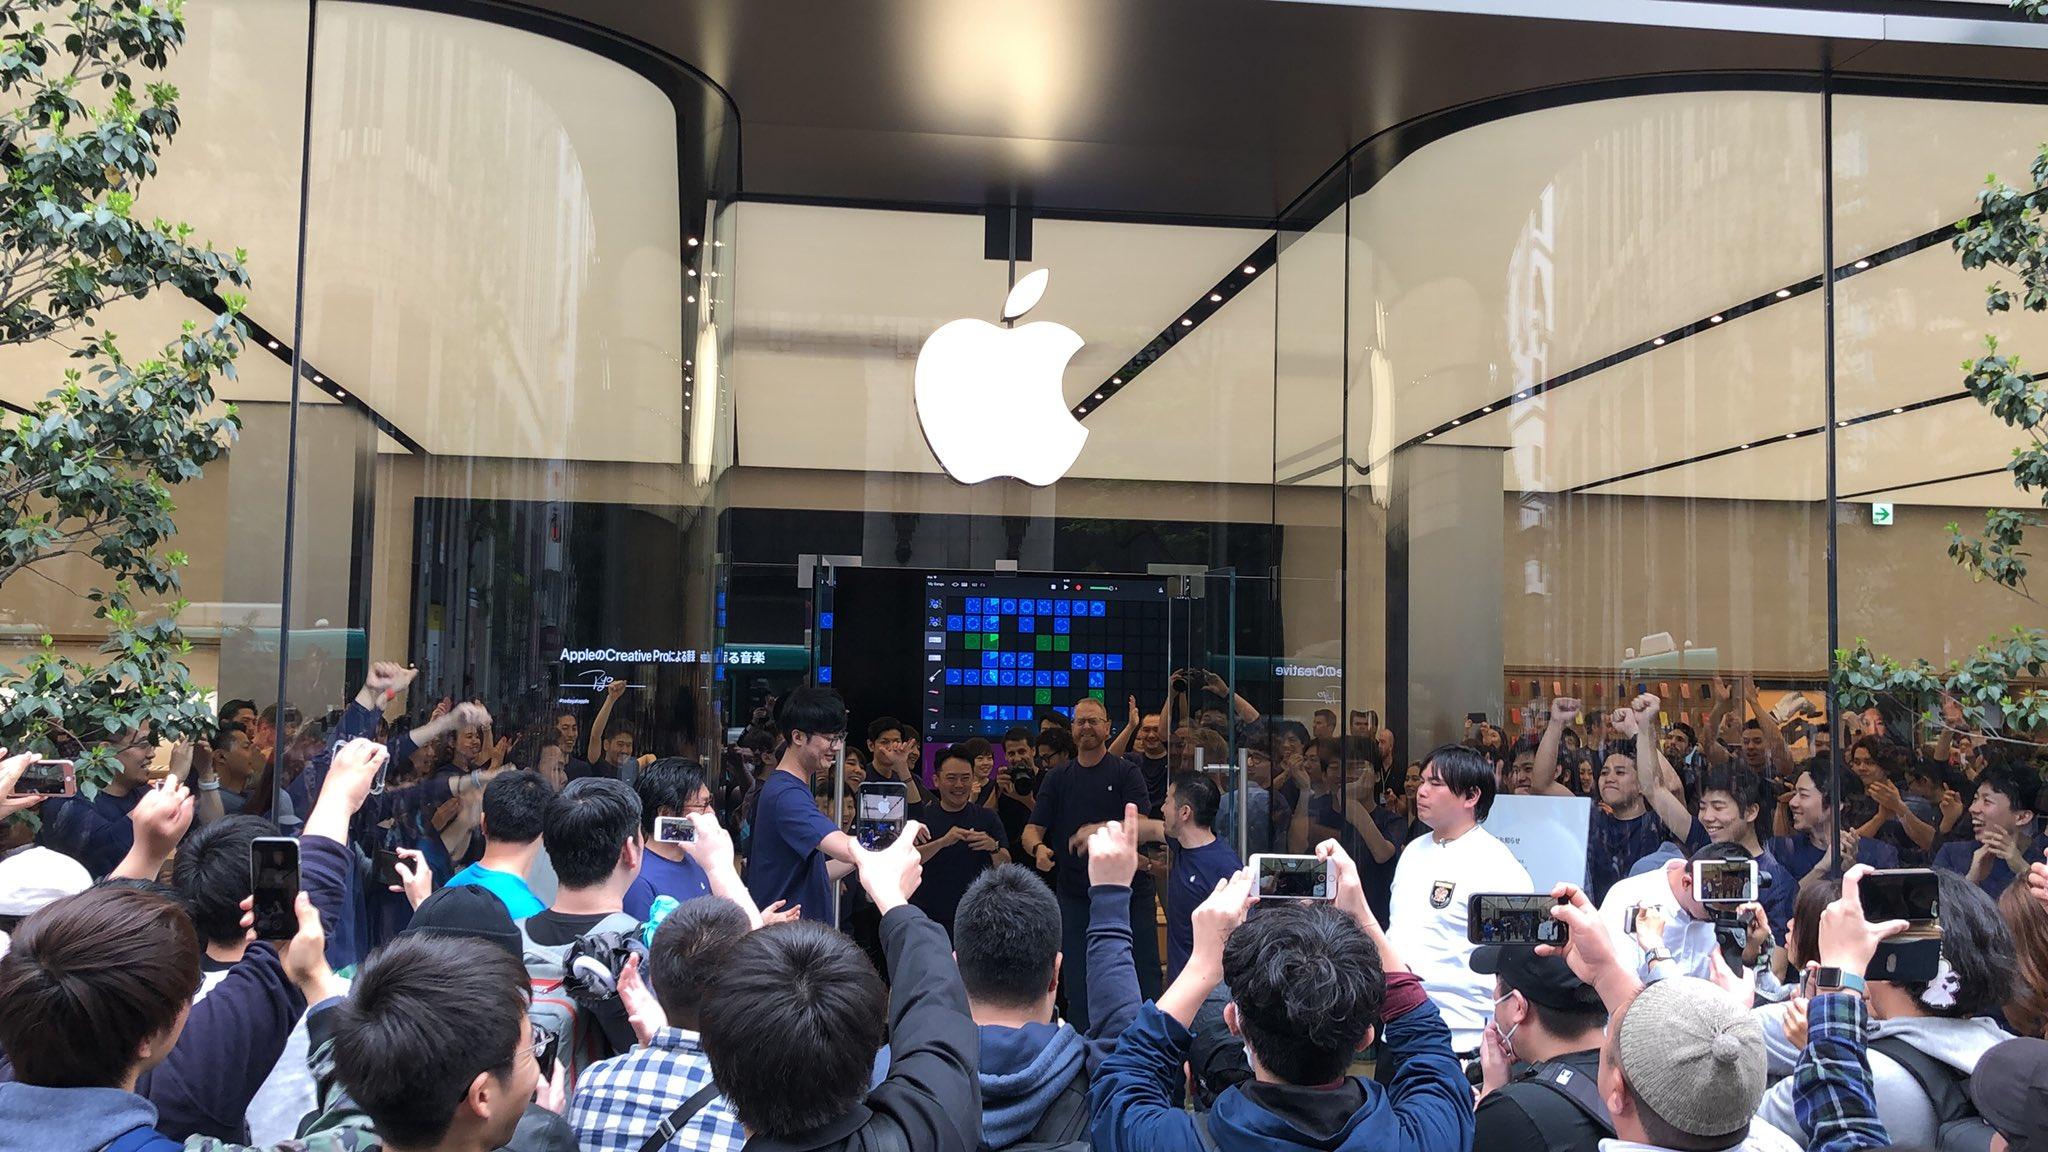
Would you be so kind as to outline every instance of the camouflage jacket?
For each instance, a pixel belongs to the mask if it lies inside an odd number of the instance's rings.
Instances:
[[[313,1006],[307,1016],[309,1049],[308,1062],[315,1079],[315,1110],[300,1123],[298,1137],[268,1146],[269,1152],[373,1152],[382,1146],[367,1117],[334,1078],[332,1054],[335,1008],[341,1002],[337,997]],[[193,1136],[185,1142],[186,1152],[257,1152],[244,1146],[209,1136]]]

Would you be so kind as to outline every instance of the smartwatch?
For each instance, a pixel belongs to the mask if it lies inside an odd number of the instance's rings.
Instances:
[[[1822,966],[1815,969],[1813,976],[1815,994],[1835,992],[1853,992],[1859,995],[1866,994],[1867,986],[1864,977],[1837,967]]]

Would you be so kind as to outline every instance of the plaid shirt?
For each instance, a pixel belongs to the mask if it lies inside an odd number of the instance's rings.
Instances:
[[[1877,1113],[1872,1075],[1867,1060],[1864,1041],[1865,1007],[1862,995],[1840,992],[1815,995],[1808,1007],[1809,1040],[1794,1071],[1794,1107],[1799,1123],[1810,1136],[1809,1152],[1853,1152],[1890,1147],[1892,1142]]]
[[[580,1074],[568,1117],[584,1152],[637,1152],[667,1116],[711,1081],[711,1068],[696,1033],[671,1026],[657,1033],[649,1044],[591,1065]],[[666,1152],[740,1152],[746,1139],[730,1103],[721,1095],[714,1097],[685,1124],[665,1146]]]

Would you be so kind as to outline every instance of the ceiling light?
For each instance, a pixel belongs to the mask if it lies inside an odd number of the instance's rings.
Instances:
[[[1866,269],[1871,266],[1869,260],[1862,259],[1855,262],[1854,267],[1858,269]]]
[[[1247,275],[1255,275],[1257,271],[1256,265],[1248,264],[1242,268],[1243,273]]]
[[[1224,299],[1221,294],[1213,291],[1208,298],[1212,303],[1216,302],[1220,302]]]
[[[1748,450],[1752,445],[1745,443],[1738,446],[1742,450]]]
[[[695,247],[699,246],[699,239],[693,236],[688,239],[687,243],[689,247]]]
[[[1662,346],[1667,342],[1662,336],[1653,339],[1653,346]]]
[[[270,349],[275,350],[280,347],[279,343],[276,339],[267,340],[267,347]]]
[[[1892,410],[1892,414],[1896,415],[1899,414],[1904,414],[1906,410],[1904,407],[1897,407]]]
[[[1710,316],[1710,323],[1718,324],[1722,322],[1724,318],[1721,314],[1717,314]]]
[[[1795,431],[1786,434],[1785,439],[1795,439],[1798,437],[1799,433]]]
[[[1099,391],[1094,394],[1094,398],[1099,400],[1105,398],[1105,392]]]
[[[1790,289],[1780,288],[1775,294],[1779,299],[1788,298],[1791,294]]]
[[[690,277],[696,277],[698,274],[694,268],[686,269],[686,274]]]
[[[1482,414],[1490,414],[1493,410],[1492,406],[1486,406],[1482,408]]]
[[[685,302],[694,304],[698,299],[693,295],[688,295]]]
[[[1114,385],[1119,385],[1123,382],[1120,377],[1113,377],[1111,383]]]
[[[1517,399],[1525,399],[1529,397],[1529,392],[1525,390],[1517,394]]]
[[[690,358],[685,358],[683,362],[685,366],[691,366],[693,362]]]
[[[1462,423],[1460,419],[1455,419],[1451,422],[1451,426],[1454,427],[1458,426]]]
[[[1187,327],[1191,327],[1193,323],[1192,318],[1183,317],[1181,321],[1182,326]]]
[[[1433,438],[1436,433],[1433,431],[1425,434],[1425,439],[1429,438]]]
[[[712,245],[716,248],[721,248],[724,246],[722,241],[714,241]]]
[[[720,273],[715,269],[709,272],[709,276],[713,278],[719,277]]]
[[[347,394],[346,391],[337,387],[335,390],[334,395],[338,398],[347,398]]]
[[[321,375],[316,373],[311,377],[315,383],[323,383],[325,378]]]
[[[1847,427],[1851,423],[1847,420],[1839,420],[1837,427]]]

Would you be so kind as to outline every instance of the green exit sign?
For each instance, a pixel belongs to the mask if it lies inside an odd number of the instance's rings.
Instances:
[[[1880,502],[1871,504],[1871,521],[1874,526],[1891,526],[1894,522],[1894,505],[1889,502]]]

